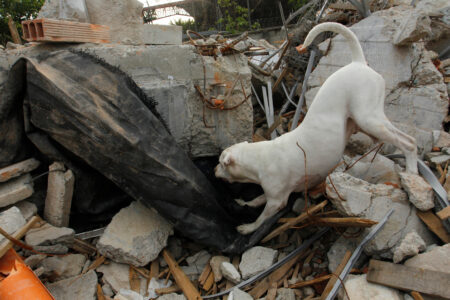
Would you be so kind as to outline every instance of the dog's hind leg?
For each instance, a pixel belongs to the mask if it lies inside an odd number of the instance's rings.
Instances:
[[[261,226],[265,221],[274,215],[286,206],[288,200],[289,194],[285,195],[281,197],[271,197],[266,194],[267,203],[263,211],[260,215],[255,222],[241,225],[237,227],[238,232],[244,235],[251,233]]]
[[[398,130],[387,118],[383,113],[375,113],[369,116],[355,116],[355,120],[360,128],[365,132],[381,141],[384,141],[392,144],[401,150],[405,154],[406,162],[406,171],[411,173],[418,174],[417,163],[417,146],[414,138]]]
[[[246,206],[253,207],[255,208],[265,204],[267,202],[265,194],[263,194],[259,196],[252,200],[247,202],[243,200],[239,199],[235,199],[236,202],[241,206]]]

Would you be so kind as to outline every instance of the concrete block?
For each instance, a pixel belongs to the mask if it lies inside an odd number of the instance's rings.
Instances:
[[[18,230],[25,225],[26,222],[22,215],[20,211],[17,207],[12,207],[7,210],[0,213],[0,227],[9,234],[12,234]],[[0,246],[6,239],[2,236],[4,235],[0,235]]]
[[[73,229],[69,228],[61,227],[62,228],[55,227],[49,224],[46,224],[38,228],[33,228],[26,233],[25,240],[26,243],[32,246],[37,246],[41,245],[43,246],[50,245],[54,245],[64,240],[70,239],[75,233]]]
[[[4,168],[0,169],[0,182],[4,182],[16,177],[20,176],[26,173],[28,173],[34,170],[39,166],[40,162],[33,158],[26,160],[9,166]]]
[[[142,27],[142,40],[143,44],[169,45],[182,45],[182,26],[169,25],[143,24]]]
[[[51,224],[58,227],[66,227],[69,225],[69,221],[72,198],[75,178],[71,170],[65,171],[64,164],[55,161],[49,168],[47,194],[45,202],[44,219],[48,221]]]
[[[69,300],[78,299],[89,300],[93,300],[97,299],[96,295],[98,278],[95,271],[92,270],[83,275],[70,278],[53,283],[46,286],[49,291],[56,299],[61,300]]]
[[[33,185],[30,174],[27,174],[22,176],[4,183],[0,183],[0,207],[4,207],[15,203],[25,199],[31,196],[34,192]]]

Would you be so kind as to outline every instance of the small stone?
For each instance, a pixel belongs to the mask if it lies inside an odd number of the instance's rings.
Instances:
[[[49,291],[55,299],[62,300],[71,300],[75,299],[92,300],[96,300],[97,282],[98,279],[95,271],[92,270],[87,273],[83,275],[70,278],[53,283],[49,284],[46,286]]]
[[[188,264],[188,266],[183,266],[181,267],[184,272],[193,279],[196,279],[202,272],[205,267],[209,261],[211,257],[211,255],[205,250],[203,250],[198,252],[192,256],[191,256],[185,259]]]
[[[215,282],[217,282],[221,280],[223,276],[221,271],[220,269],[222,262],[230,262],[230,260],[228,257],[222,256],[215,256],[211,258],[210,263],[214,276]]]
[[[234,289],[230,294],[229,300],[253,300],[254,298],[249,294],[245,292],[240,290],[241,289]]]
[[[47,256],[42,254],[36,254],[28,257],[24,260],[25,264],[31,268],[32,269],[33,269],[43,261]]]
[[[0,207],[4,207],[16,203],[29,197],[34,193],[33,184],[31,180],[31,177],[28,173],[19,177],[3,183],[0,183]]]
[[[302,213],[304,208],[305,208],[305,199],[301,197],[299,198],[297,198],[293,205],[292,210],[294,212],[297,214],[301,214]]]
[[[26,222],[20,211],[17,207],[12,207],[0,213],[0,227],[9,234],[13,234],[26,224]],[[0,235],[0,244],[1,244],[6,240],[3,235]]]
[[[173,234],[173,228],[165,219],[151,209],[138,202],[133,202],[130,206],[122,209],[119,213],[115,215],[96,245],[99,252],[114,261],[118,262],[131,264],[137,266],[143,266],[157,258],[161,250],[166,246],[169,235]]]
[[[102,290],[104,295],[108,297],[112,297],[114,294],[114,293],[111,287],[108,283],[106,283],[102,285]]]
[[[281,288],[277,290],[276,300],[296,300],[294,291],[292,289],[286,288]]]
[[[103,273],[103,280],[110,285],[114,292],[117,293],[121,289],[130,289],[129,276],[129,266],[125,264],[120,264],[112,262],[107,265],[104,264],[97,268],[97,272]]]
[[[271,266],[275,262],[277,257],[278,251],[266,247],[256,246],[244,252],[239,266],[243,279],[247,279],[265,270]]]
[[[234,266],[231,263],[227,262],[222,262],[222,264],[220,266],[220,270],[224,277],[232,282],[236,284],[240,282],[241,280],[241,276]]]
[[[16,206],[21,212],[24,218],[28,221],[32,217],[37,214],[37,207],[34,203],[27,201],[20,201],[22,202],[15,203],[14,206]]]
[[[0,182],[5,182],[9,180],[30,172],[34,170],[39,166],[40,162],[33,158],[14,164],[4,168],[0,169]]]
[[[404,265],[407,266],[420,268],[429,270],[442,272],[446,273],[450,273],[450,243],[442,246],[437,246],[426,252],[413,257],[405,261]]]
[[[393,263],[397,263],[401,262],[404,258],[417,255],[420,252],[426,250],[426,245],[422,238],[414,231],[407,233],[401,242],[399,246],[394,250]]]
[[[170,293],[172,294],[166,294],[161,296],[156,299],[158,300],[186,300],[186,297],[182,294]]]
[[[68,254],[70,255],[59,257],[49,257],[43,260],[40,264],[40,266],[44,267],[46,271],[45,273],[49,275],[57,275],[61,279],[69,278],[80,274],[84,265],[86,261],[86,256],[79,254]]]
[[[429,210],[434,207],[433,192],[432,188],[421,176],[404,172],[401,172],[400,174],[402,186],[403,186],[409,197],[409,201],[415,205],[419,209],[423,211]]]
[[[53,245],[66,240],[73,238],[75,233],[73,229],[64,227],[55,227],[47,223],[42,226],[38,228],[34,228],[28,231],[25,237],[25,242],[31,246],[46,245]]]
[[[348,293],[350,299],[367,300],[371,300],[375,299],[380,300],[401,300],[401,296],[399,291],[391,288],[376,284],[370,283],[366,280],[366,274],[362,275],[349,275],[345,282],[345,287]],[[337,296],[339,300],[347,299],[342,288]]]

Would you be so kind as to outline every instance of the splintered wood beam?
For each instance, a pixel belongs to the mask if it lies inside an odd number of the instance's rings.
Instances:
[[[369,269],[367,276],[367,281],[406,291],[414,291],[434,296],[450,299],[450,291],[449,287],[450,277],[450,273],[439,272],[415,267],[412,267],[375,260],[370,260]]]
[[[417,210],[417,215],[426,225],[430,230],[444,242],[446,243],[450,243],[450,236],[445,229],[442,224],[442,221],[435,215],[430,211],[425,212]]]
[[[447,207],[438,212],[437,211],[437,216],[442,220],[444,220],[448,218],[450,218],[450,206],[447,206]]]
[[[177,284],[181,289],[188,300],[202,300],[201,296],[199,292],[192,283],[186,275],[181,269],[168,250],[164,249],[162,252],[164,259],[168,265],[171,273]]]
[[[321,296],[320,300],[325,300],[332,289],[337,280],[345,266],[349,260],[351,256],[351,251],[347,250],[342,259],[340,263],[333,274],[334,274],[328,282]]]
[[[319,218],[313,222],[316,225],[324,226],[341,227],[370,227],[374,225],[378,224],[378,222],[368,219],[365,219],[353,217],[333,218],[329,217],[331,218]]]
[[[321,210],[322,209],[327,205],[328,201],[324,199],[324,201],[312,207],[307,211],[285,223],[280,226],[267,235],[261,242],[263,243],[267,242],[277,236],[283,232],[296,225],[307,219],[309,216]]]
[[[17,44],[22,44],[22,42],[20,38],[20,36],[17,29],[16,25],[11,16],[8,16],[8,25],[11,35],[12,38],[14,43]]]

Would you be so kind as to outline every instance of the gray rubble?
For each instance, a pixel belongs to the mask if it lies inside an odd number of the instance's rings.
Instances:
[[[25,200],[14,204],[20,211],[24,218],[28,221],[32,217],[37,214],[37,206],[33,203]]]
[[[9,205],[14,204],[29,197],[34,193],[33,184],[31,180],[31,177],[28,173],[17,178],[11,180],[7,182],[0,183],[0,207],[4,207]]]
[[[13,178],[15,178],[27,173],[28,173],[36,169],[40,164],[40,162],[33,158],[31,158],[20,162],[1,169],[0,170],[0,182],[5,182]]]
[[[239,266],[242,276],[244,280],[249,278],[263,271],[272,265],[276,260],[279,251],[273,249],[259,246],[256,246],[244,252],[241,259]]]
[[[97,274],[92,270],[83,275],[70,278],[46,285],[47,288],[54,298],[58,300],[72,300],[76,299],[91,300],[95,300],[97,293]]]
[[[49,257],[43,260],[38,266],[45,268],[45,274],[49,276],[52,275],[56,275],[58,279],[64,279],[76,276],[80,274],[84,265],[86,261],[86,257],[81,254],[70,254],[65,256],[59,257]]]
[[[9,234],[13,234],[26,224],[26,221],[17,207],[12,207],[2,212],[0,212],[0,228],[1,228]],[[0,234],[0,245],[6,240],[4,236]]]
[[[75,233],[73,229],[64,227],[56,227],[47,223],[39,227],[30,229],[27,233],[25,237],[25,242],[30,245],[35,246],[41,246],[54,245],[60,243],[60,242],[69,240],[74,237]]]
[[[240,282],[241,280],[241,276],[240,274],[235,267],[231,263],[227,262],[222,262],[220,266],[220,270],[224,277],[228,280],[236,284]]]
[[[360,275],[352,275],[350,274],[345,281],[345,287],[350,299],[367,300],[371,300],[375,299],[380,300],[403,300],[403,298],[398,290],[380,285],[367,282],[366,278],[366,274]],[[348,299],[345,294],[342,288],[338,294],[338,299],[341,300]]]
[[[404,264],[405,266],[414,267],[441,272],[450,273],[450,243],[442,246],[437,246],[426,252],[413,257],[406,260]]]
[[[121,289],[130,289],[129,276],[129,266],[125,264],[120,264],[112,262],[106,265],[104,264],[97,268],[97,272],[103,273],[103,278],[104,282],[108,283],[116,294]]]
[[[161,296],[156,299],[160,300],[186,300],[186,297],[182,294],[170,293],[172,294],[166,294]]]
[[[231,291],[230,296],[227,298],[230,300],[253,300],[254,298],[249,294],[239,289],[233,289],[235,290]]]
[[[415,207],[422,211],[426,211],[434,207],[434,193],[432,188],[421,176],[404,172],[400,172],[401,182],[403,187],[408,194],[409,201],[414,204]]]
[[[161,250],[166,246],[169,235],[173,234],[173,228],[165,219],[151,209],[148,208],[139,202],[134,202],[129,206],[122,209],[119,213],[115,215],[103,234],[97,244],[97,248],[100,253],[117,262],[128,263],[138,266],[143,266],[157,258]]]
[[[402,261],[407,257],[418,255],[418,254],[426,249],[426,245],[422,238],[414,231],[407,233],[406,235],[399,245],[394,251],[393,260],[394,263],[398,263]]]

